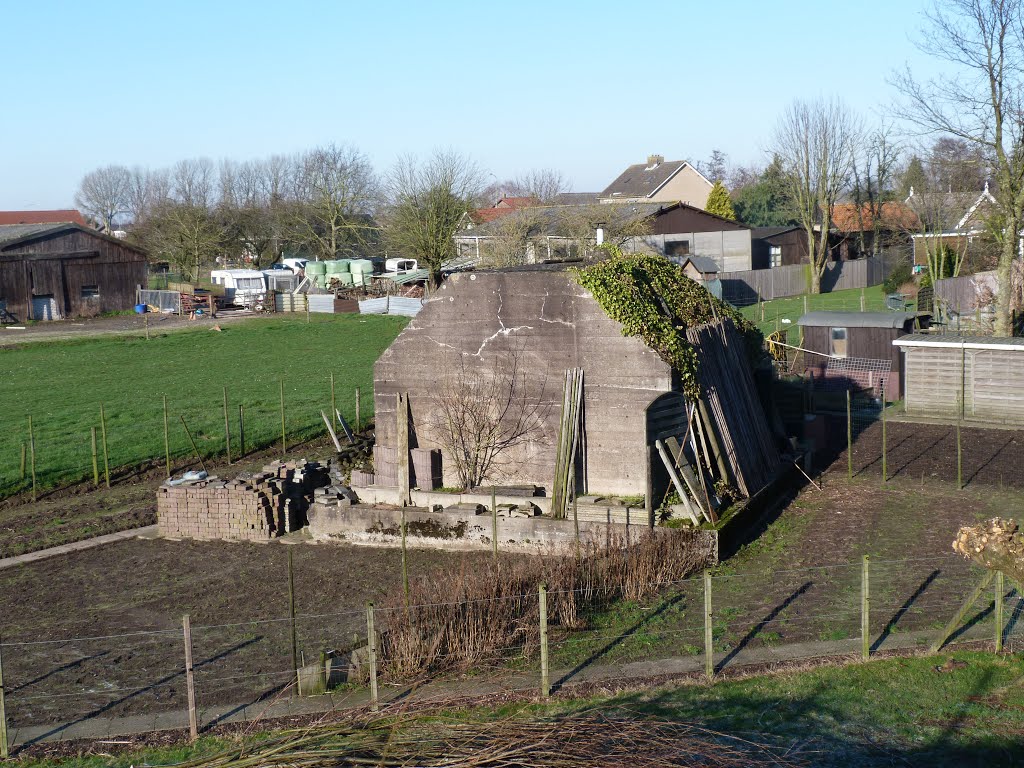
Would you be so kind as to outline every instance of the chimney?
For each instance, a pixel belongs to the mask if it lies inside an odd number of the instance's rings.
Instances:
[[[650,169],[664,162],[664,156],[656,154],[648,155],[647,164]]]

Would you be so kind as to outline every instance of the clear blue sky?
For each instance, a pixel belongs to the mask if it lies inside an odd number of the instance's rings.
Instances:
[[[930,65],[910,43],[927,0],[774,0],[719,0],[715,2],[453,2],[205,1],[37,2],[5,2],[1,16],[6,33],[0,51],[4,113],[0,126],[0,209],[67,207],[84,172],[111,163],[157,167],[188,157],[247,159],[297,151],[332,142],[356,145],[383,172],[403,153],[425,156],[438,147],[454,147],[502,179],[540,166],[561,169],[578,192],[602,189],[621,169],[655,151],[669,158],[704,159],[717,147],[738,163],[759,162],[778,114],[792,99],[836,94],[867,114],[894,98],[885,77],[907,61],[923,73]]]

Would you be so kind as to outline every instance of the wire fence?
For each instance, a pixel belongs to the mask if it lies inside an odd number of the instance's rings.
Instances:
[[[139,470],[156,465],[178,470],[208,459],[240,460],[252,453],[276,445],[285,452],[295,444],[327,435],[322,415],[340,411],[352,427],[363,428],[373,416],[373,391],[335,389],[333,378],[324,374],[323,391],[314,400],[297,396],[297,388],[285,378],[266,383],[261,391],[248,382],[242,396],[232,387],[213,388],[201,398],[169,396],[104,403],[85,413],[75,398],[68,399],[66,408],[28,415],[23,422],[10,425],[0,446],[0,498],[28,491],[39,492],[85,481],[106,486],[134,478]]]
[[[118,718],[194,710],[198,727],[213,725],[241,706],[295,696],[296,692],[332,694],[323,707],[375,707],[406,696],[420,702],[511,691],[539,695],[584,682],[605,684],[667,675],[716,676],[735,668],[836,656],[870,657],[879,652],[936,650],[953,641],[984,641],[999,650],[1024,634],[1024,601],[1017,585],[952,556],[898,560],[861,560],[817,567],[752,573],[731,572],[728,564],[688,579],[654,585],[650,601],[621,600],[590,614],[578,626],[562,626],[552,605],[557,593],[515,597],[536,600],[537,611],[526,619],[540,630],[482,650],[467,663],[465,655],[403,650],[403,659],[393,658],[390,637],[425,606],[339,610],[229,622],[160,621],[163,625],[68,638],[41,638],[19,629],[17,617],[0,619],[0,707],[13,740],[30,741],[58,733],[69,724],[109,718],[108,731],[118,733]],[[410,679],[397,672],[419,659],[430,665]],[[472,606],[465,604],[466,632],[471,632]]]

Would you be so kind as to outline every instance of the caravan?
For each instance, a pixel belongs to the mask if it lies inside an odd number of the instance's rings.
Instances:
[[[261,271],[245,269],[227,269],[223,270],[212,270],[211,275],[211,282],[215,285],[224,286],[224,299],[227,304],[257,310],[262,310],[267,292],[267,284],[265,275]]]

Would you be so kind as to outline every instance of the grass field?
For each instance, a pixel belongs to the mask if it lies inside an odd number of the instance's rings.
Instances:
[[[280,383],[284,382],[286,427],[291,438],[304,439],[324,431],[319,411],[331,408],[330,374],[334,373],[337,405],[349,421],[355,417],[355,388],[360,388],[361,417],[365,422],[373,410],[372,365],[407,322],[406,318],[351,315],[314,315],[308,325],[303,317],[260,319],[226,325],[219,331],[208,328],[170,333],[151,338],[123,337],[35,343],[0,351],[0,374],[6,395],[0,402],[0,422],[9,425],[0,444],[0,497],[30,487],[30,460],[25,481],[20,478],[21,447],[28,442],[28,416],[33,418],[37,482],[44,488],[92,477],[90,427],[101,433],[100,406],[104,405],[110,469],[164,456],[163,395],[167,397],[171,457],[188,456],[192,451],[179,416],[184,418],[203,455],[221,454],[225,449],[223,387],[227,387],[233,450],[238,451],[239,404],[244,406],[246,450],[281,440]],[[98,468],[104,472],[101,447]]]
[[[688,723],[722,734],[771,747],[793,766],[860,766],[895,765],[946,767],[1019,765],[1024,743],[1024,659],[969,651],[936,657],[902,658],[838,667],[829,667],[715,683],[664,687],[599,698],[561,700],[548,705],[513,703],[499,708],[447,709],[433,707],[429,713],[407,715],[399,729],[421,726],[431,718],[466,723],[495,722],[495,734],[500,733],[500,724],[511,719],[540,719],[551,724],[552,738],[559,738],[560,719],[578,713],[598,711],[614,716]],[[126,768],[130,765],[169,765],[208,755],[245,742],[254,752],[267,735],[239,727],[236,732],[201,738],[196,744],[132,749],[115,756],[110,745],[99,744],[62,760],[24,756],[13,764],[29,768],[48,768],[59,765],[69,768]]]
[[[805,310],[805,297],[807,311],[860,311],[862,307],[861,298],[862,289],[851,289],[821,294],[778,299],[748,306],[741,309],[742,314],[757,325],[766,334],[779,329],[784,330],[793,327]],[[881,285],[863,289],[864,302],[863,307],[866,311],[887,311],[884,292]]]

